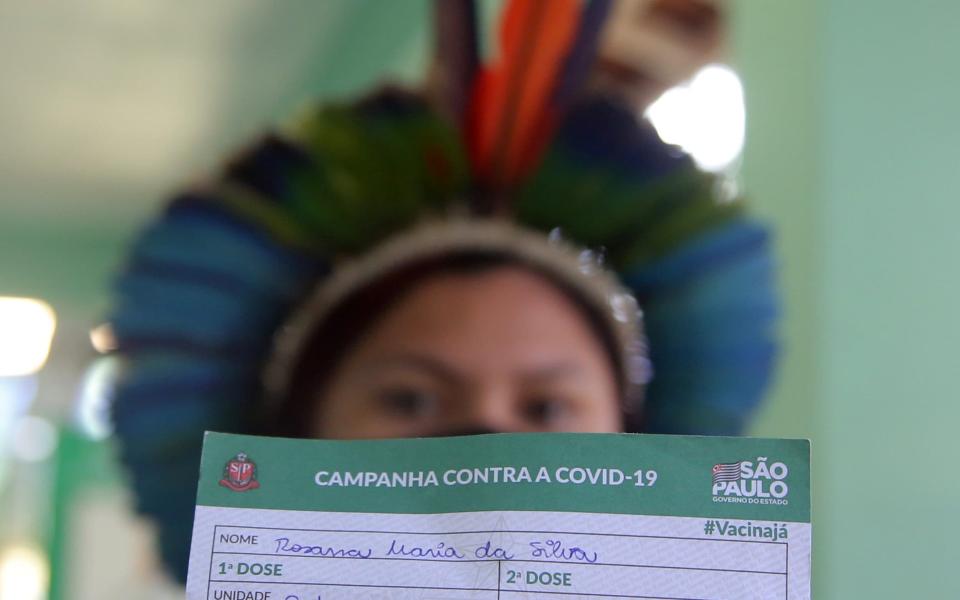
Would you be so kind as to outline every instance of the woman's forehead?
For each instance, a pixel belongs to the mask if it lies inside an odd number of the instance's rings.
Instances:
[[[474,363],[477,368],[501,365],[519,371],[542,371],[580,364],[593,356],[605,361],[603,347],[581,309],[558,288],[541,276],[518,267],[500,267],[479,273],[442,273],[425,279],[387,309],[352,350],[366,362],[401,361],[412,357],[427,358],[446,364]],[[413,367],[418,360],[406,360]]]

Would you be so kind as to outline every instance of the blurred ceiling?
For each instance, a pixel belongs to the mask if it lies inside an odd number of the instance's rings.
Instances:
[[[315,97],[346,95],[384,76],[416,79],[426,51],[427,0],[388,2],[373,0],[287,0],[275,2],[247,0],[161,1],[93,0],[63,3],[0,0],[0,295],[36,295],[49,301],[62,317],[90,325],[105,308],[110,274],[120,265],[124,244],[157,208],[167,192],[199,172],[213,168],[231,148]]]

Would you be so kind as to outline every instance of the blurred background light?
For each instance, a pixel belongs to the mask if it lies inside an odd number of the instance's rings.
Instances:
[[[0,439],[6,439],[2,434],[22,415],[26,413],[36,394],[38,386],[36,377],[32,376],[22,377],[0,377]]]
[[[46,362],[56,325],[56,317],[52,308],[46,303],[38,299],[9,297],[0,297],[0,377],[29,375],[38,372]]]
[[[94,361],[88,369],[80,386],[76,406],[76,419],[79,429],[92,440],[101,440],[107,438],[112,431],[109,415],[109,411],[113,390],[113,385],[116,380],[120,366],[119,360],[112,356],[104,356]]]
[[[4,488],[10,469],[7,457],[12,448],[13,431],[23,415],[27,413],[37,393],[38,386],[36,376],[24,376],[22,377],[0,377],[0,491]],[[0,595],[0,600],[5,600],[4,596]]]
[[[104,323],[90,330],[89,337],[91,344],[96,351],[101,354],[106,354],[115,350],[117,346],[114,333],[109,323]]]
[[[32,402],[35,398],[38,386],[36,376],[25,376],[23,377],[0,377],[0,440],[8,440],[15,425],[22,416],[27,413]],[[0,444],[0,456],[6,449],[6,444]]]
[[[46,595],[49,576],[49,565],[44,555],[37,550],[26,546],[11,546],[0,555],[0,598],[14,600],[42,600]]]
[[[743,148],[745,136],[745,109],[743,88],[739,77],[732,69],[724,65],[713,64],[705,67],[695,74],[689,81],[668,90],[647,109],[646,114],[664,142],[680,146],[691,155],[700,168],[713,172],[724,171],[739,158]]]
[[[14,457],[25,462],[38,462],[46,460],[52,456],[57,444],[57,429],[49,420],[35,416],[24,416],[19,420],[14,429],[12,439],[12,453]]]

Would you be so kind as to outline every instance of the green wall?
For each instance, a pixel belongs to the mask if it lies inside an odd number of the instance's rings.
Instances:
[[[819,598],[960,598],[960,584],[951,569],[960,563],[952,519],[960,504],[957,379],[960,370],[960,318],[960,279],[954,261],[960,254],[960,237],[955,230],[960,217],[960,118],[960,83],[955,62],[960,53],[960,3],[928,0],[917,2],[874,1],[761,2],[741,0],[736,4],[736,56],[746,81],[749,131],[744,171],[745,189],[779,229],[787,319],[782,334],[788,349],[771,404],[757,428],[757,434],[811,436],[815,459],[814,597]]]

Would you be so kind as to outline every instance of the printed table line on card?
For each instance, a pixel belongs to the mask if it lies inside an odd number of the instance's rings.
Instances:
[[[383,585],[324,583],[292,582],[269,582],[270,585],[328,586],[332,587],[398,589],[428,590],[435,591],[460,591],[497,592],[515,594],[528,594],[535,593],[525,590],[514,590],[490,588],[468,588],[421,586]],[[652,596],[644,596],[613,594],[605,594],[555,591],[536,591],[537,594],[580,596],[603,598],[624,598],[640,600],[716,600],[707,598]],[[210,580],[211,583],[224,583],[228,584],[245,583],[258,583],[242,580]]]
[[[423,535],[427,536],[454,535],[462,535],[500,533],[595,536],[627,538],[660,539],[753,544],[765,544],[786,546],[788,542],[741,539],[732,539],[678,536],[631,534],[565,531],[527,530],[502,530],[493,532],[488,530],[444,531],[403,531],[381,530],[350,530],[295,528],[235,525],[221,525],[216,528],[224,528],[281,531],[293,531],[315,533],[383,534],[388,535]]]
[[[691,567],[660,565],[651,565],[616,563],[590,563],[567,561],[558,561],[531,559],[510,559],[508,563],[523,563],[554,564],[572,566],[583,566],[661,569],[722,572],[767,575],[787,575],[787,571],[766,571],[735,569],[727,569],[700,567]],[[377,557],[360,558],[346,557],[327,557],[323,556],[290,554],[220,551],[213,551],[212,554],[248,556],[257,556],[310,559],[345,560],[378,561],[400,561],[449,563],[501,563],[505,561],[496,559],[443,559],[421,558]]]
[[[295,552],[283,552],[279,545],[275,553],[266,548],[256,548],[259,552],[241,549],[222,539],[217,541],[216,535],[224,530],[251,530],[259,532],[267,531],[280,533],[292,531],[305,534],[320,534],[324,536],[324,547],[339,535],[390,537],[408,535],[430,536],[448,541],[450,537],[468,535],[493,536],[519,534],[536,534],[544,536],[570,536],[575,538],[612,537],[623,540],[634,540],[641,544],[678,542],[687,547],[703,548],[702,542],[722,542],[726,548],[735,547],[752,554],[750,560],[761,560],[760,564],[754,563],[753,568],[738,568],[742,565],[733,564],[692,562],[688,564],[673,564],[661,562],[626,563],[622,562],[571,559],[567,557],[509,556],[507,562],[535,564],[556,564],[569,566],[588,565],[628,568],[666,569],[711,572],[722,572],[767,575],[786,575],[788,568],[787,543],[709,538],[693,538],[678,536],[648,536],[633,534],[610,534],[582,532],[530,530],[473,530],[466,532],[406,532],[341,529],[319,529],[251,527],[223,525],[216,525],[212,553],[221,554],[299,558],[333,558],[382,561],[403,560],[419,562],[462,563],[490,562],[504,558],[491,556],[487,557],[467,558],[461,554],[457,556],[391,556],[392,547],[385,557],[372,555],[375,542],[364,538],[364,551],[361,556],[315,554]],[[758,549],[765,548],[765,561],[748,549],[752,546]],[[622,548],[619,553],[638,554],[635,548]],[[662,552],[662,548],[644,548],[645,552]],[[445,550],[453,550],[453,544],[448,544]],[[289,540],[285,536],[274,541]],[[777,552],[770,554],[776,548]]]

